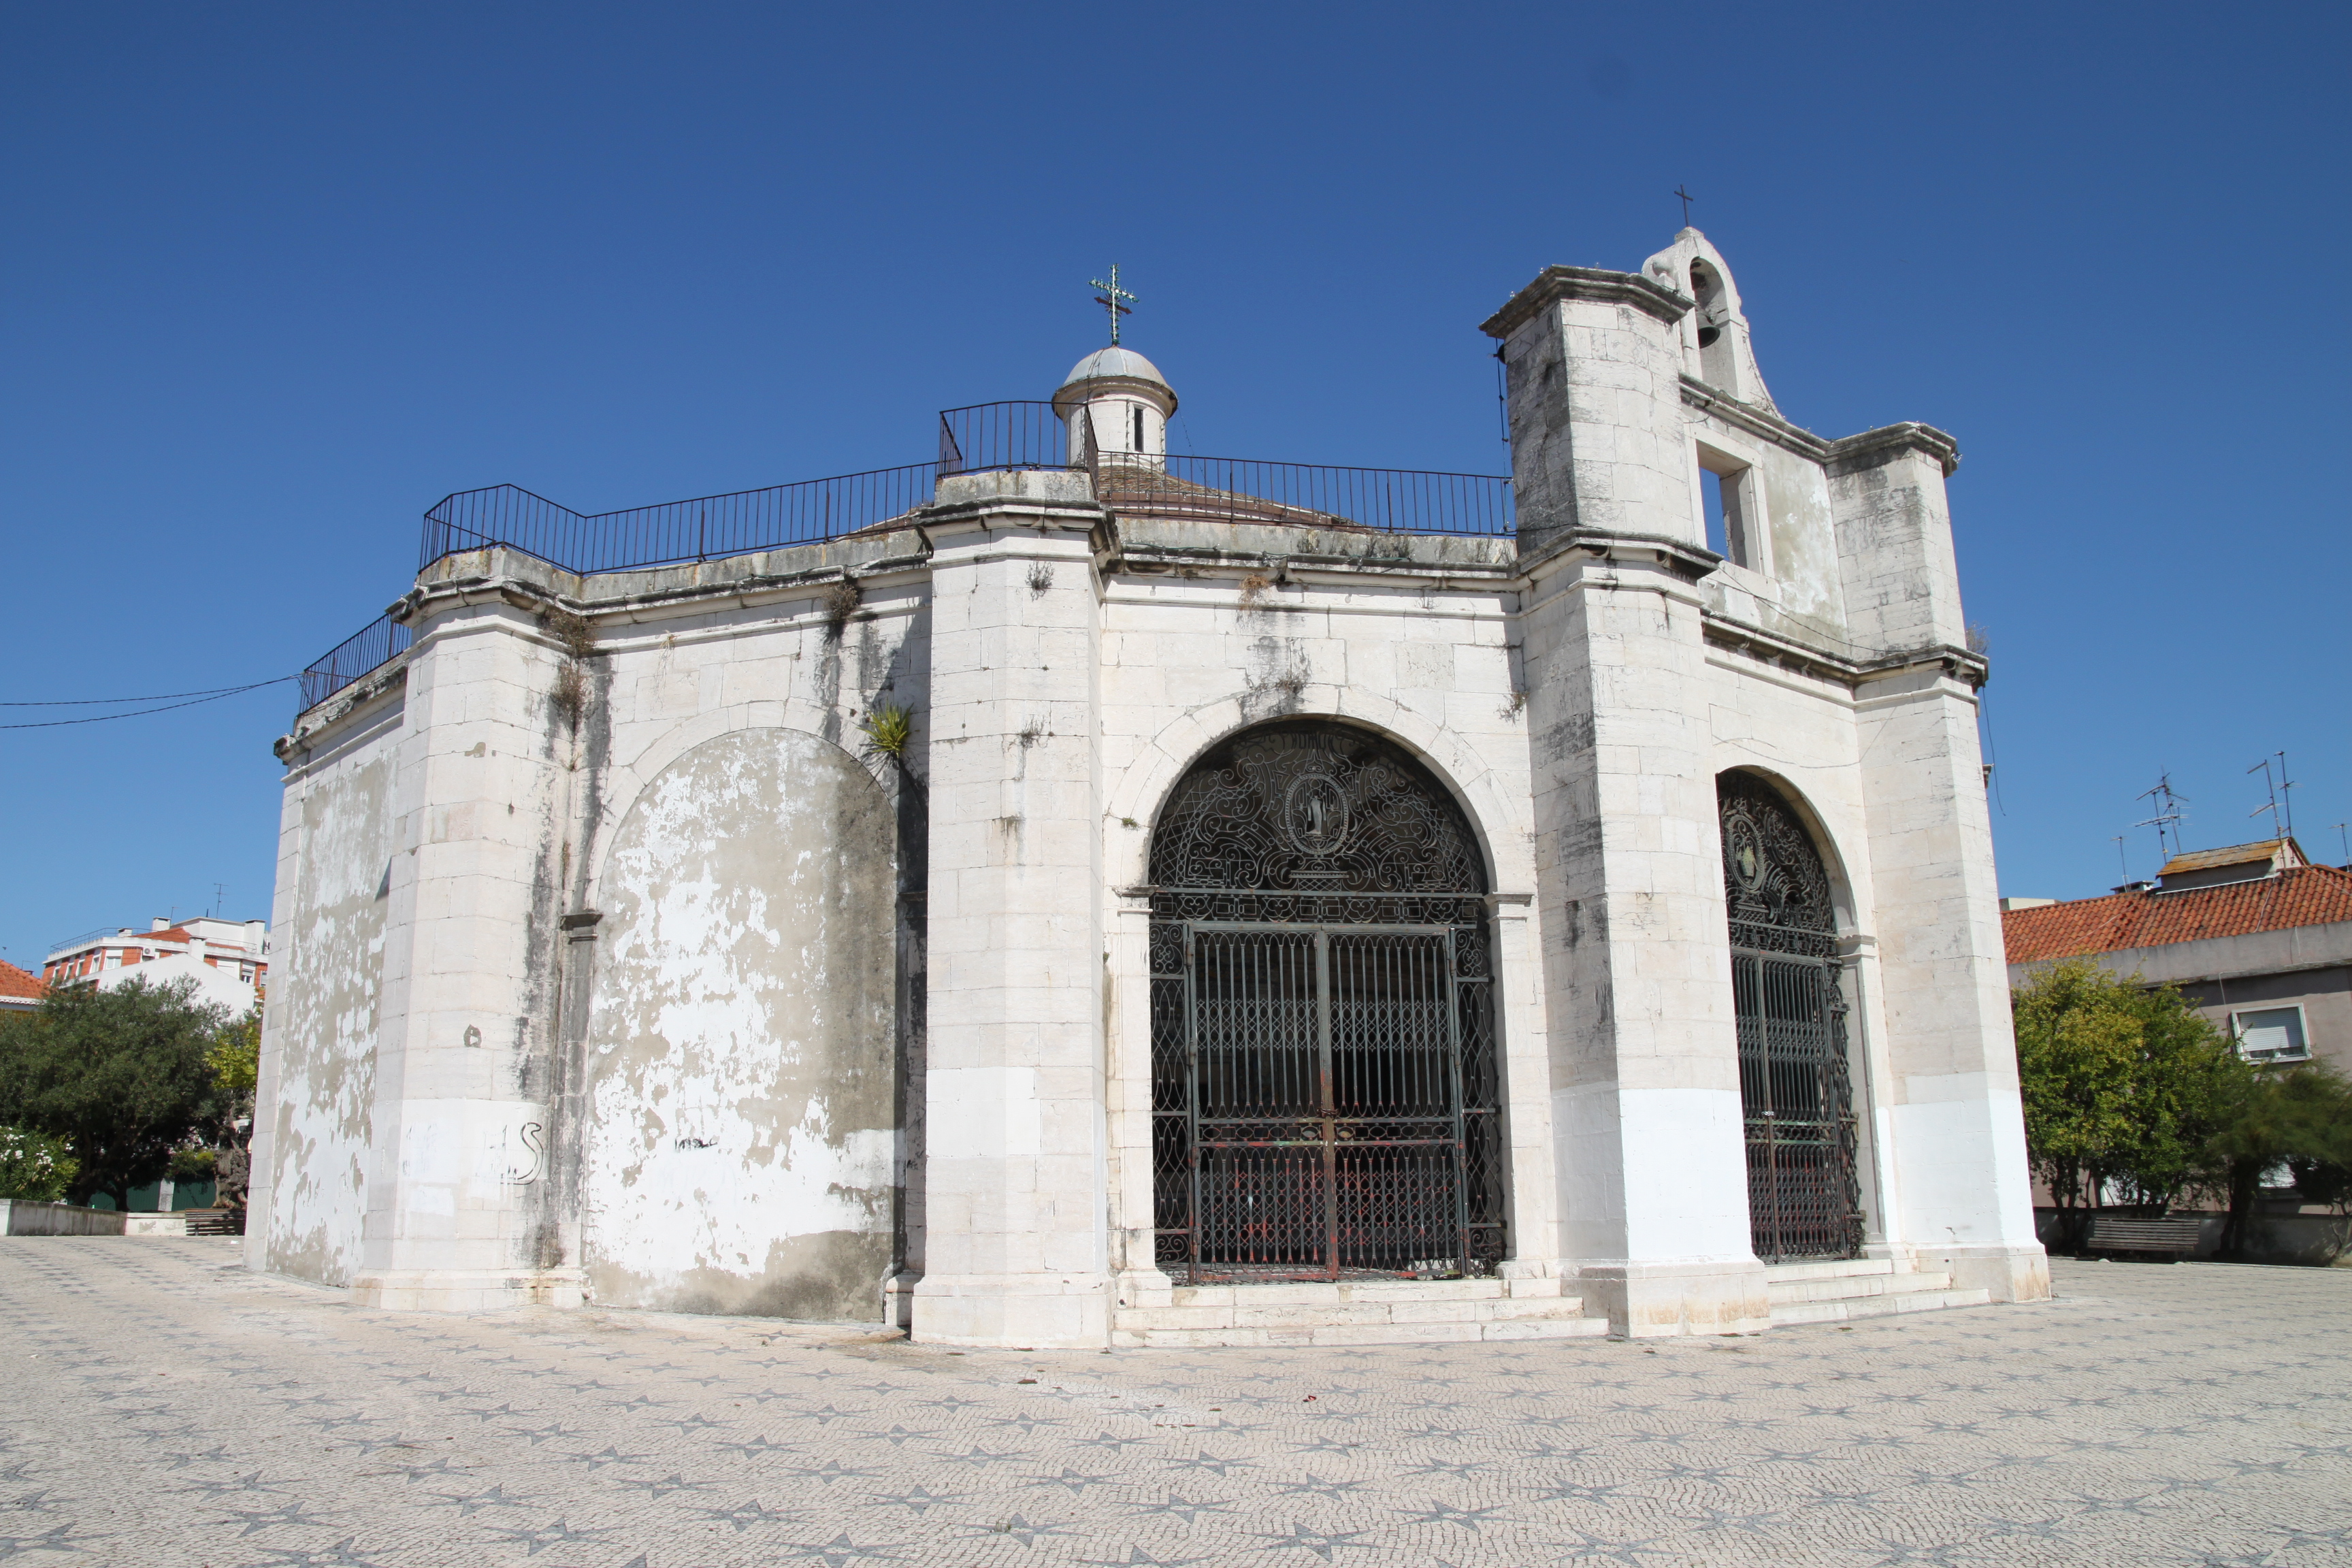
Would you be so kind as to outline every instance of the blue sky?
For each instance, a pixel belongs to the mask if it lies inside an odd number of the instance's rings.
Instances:
[[[1101,332],[1086,282],[1115,259],[1141,300],[1129,331],[1184,396],[1178,441],[1205,454],[1504,472],[1483,317],[1547,262],[1634,268],[1678,226],[1677,183],[1737,271],[1767,377],[1789,417],[1828,437],[1915,418],[1955,432],[1967,457],[1951,489],[1969,616],[1989,629],[2003,891],[2088,895],[2156,863],[2134,796],[2169,768],[2197,847],[2257,836],[2258,756],[2286,749],[2305,847],[2331,860],[2352,805],[2352,726],[2347,723],[2346,61],[2352,16],[2344,6],[1879,6],[615,7],[16,5],[0,13],[0,521],[12,579],[0,625],[0,700],[103,698],[220,686],[289,673],[369,620],[407,585],[422,510],[450,490],[511,480],[587,511],[925,459],[939,407],[1045,394]],[[288,687],[169,714],[68,729],[0,731],[0,807],[9,828],[0,956],[33,967],[55,937],[160,914],[268,910]]]

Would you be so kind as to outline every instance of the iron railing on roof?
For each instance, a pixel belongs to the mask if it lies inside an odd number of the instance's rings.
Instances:
[[[1264,523],[1405,533],[1509,537],[1516,528],[1511,483],[1508,478],[1438,472],[1374,469],[1190,456],[1147,457],[1105,452],[1094,465],[1097,501],[1115,512],[1235,523]]]
[[[1050,402],[1017,401],[978,405],[940,412],[939,473],[943,474],[1008,469],[1048,469],[1083,466],[1070,458],[1067,423]]]
[[[589,574],[713,560],[838,538],[899,518],[932,500],[938,465],[923,463],[596,514],[583,514],[514,486],[503,485],[450,495],[426,513],[419,570],[450,553],[497,545],[531,555],[572,573]]]
[[[413,638],[409,628],[383,616],[304,668],[299,674],[300,711],[305,711],[407,649]]]
[[[506,547],[582,574],[720,559],[843,537],[907,517],[931,501],[940,475],[997,469],[1086,468],[1093,478],[1097,500],[1112,510],[1139,516],[1412,533],[1508,537],[1516,529],[1511,481],[1506,477],[1337,467],[1245,459],[1099,452],[1089,423],[1074,455],[1066,420],[1050,403],[1015,400],[942,411],[937,461],[595,514],[583,514],[510,484],[451,494],[425,514],[419,570],[454,552],[493,546]],[[306,710],[406,649],[411,633],[381,616],[301,672],[301,704]]]
[[[118,924],[96,929],[51,943],[47,950],[44,962],[57,958],[69,952],[101,941],[117,939],[130,933]]]
[[[1047,402],[1003,402],[944,411],[940,416],[939,471],[942,474],[1010,468],[1087,468],[1095,480],[1097,500],[1115,511],[1221,521],[1480,536],[1508,536],[1516,530],[1511,484],[1508,477],[1351,468],[1206,457],[1143,455],[1100,449],[1091,422],[1080,426],[1080,450],[1072,451],[1068,421]]]

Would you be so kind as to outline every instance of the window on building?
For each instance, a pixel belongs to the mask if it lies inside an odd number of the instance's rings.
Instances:
[[[2302,1008],[2298,1005],[2232,1012],[2231,1026],[2241,1054],[2248,1059],[2261,1061],[2306,1060],[2309,1051]]]
[[[1749,464],[1702,444],[1698,448],[1699,479],[1706,521],[1707,547],[1735,563],[1759,572],[1768,571],[1762,539],[1762,490],[1755,471]]]

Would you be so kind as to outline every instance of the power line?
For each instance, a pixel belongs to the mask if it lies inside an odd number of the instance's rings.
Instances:
[[[52,721],[0,724],[0,731],[8,731],[69,726],[144,716],[221,700],[226,697],[298,679],[299,676],[289,675],[195,696],[187,700],[164,703],[161,706],[110,714]],[[50,706],[54,704],[19,703],[7,706]],[[112,700],[148,700],[137,698]]]
[[[244,686],[110,699],[80,700],[58,700],[0,701],[0,708],[108,705],[146,701],[165,701],[216,695],[226,695],[276,682],[265,681]],[[278,680],[293,678],[282,676]]]

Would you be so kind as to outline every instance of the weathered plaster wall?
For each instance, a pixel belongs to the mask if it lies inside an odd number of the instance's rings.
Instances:
[[[894,1252],[896,827],[892,803],[863,765],[836,744],[802,731],[767,727],[738,730],[695,746],[654,776],[623,817],[604,866],[588,1044],[584,1175],[585,1258],[593,1297],[602,1304],[827,1319],[876,1319]]]
[[[1890,1152],[1890,1108],[1878,1089],[1891,1079],[1877,967],[1876,899],[1869,855],[1870,817],[1858,765],[1858,736],[1852,688],[1843,680],[1778,666],[1720,646],[1708,648],[1710,725],[1714,736],[1713,766],[1717,774],[1739,767],[1762,774],[1793,804],[1814,835],[1836,891],[1848,1023],[1849,1066],[1861,1128],[1861,1184],[1867,1240],[1872,1244],[1902,1242]]]
[[[1328,716],[1360,723],[1402,742],[1455,792],[1484,844],[1495,889],[1501,1034],[1513,1177],[1512,1257],[1550,1263],[1559,1254],[1551,1191],[1551,1133],[1543,1054],[1543,998],[1532,960],[1527,893],[1534,885],[1525,706],[1513,619],[1517,601],[1507,540],[1336,534],[1299,529],[1148,521],[1118,527],[1119,565],[1104,578],[1100,714],[1104,811],[1106,985],[1114,1268],[1149,1275],[1151,1202],[1148,901],[1119,892],[1146,881],[1150,830],[1170,790],[1203,751],[1234,731],[1275,718]]]
[[[295,761],[284,799],[273,928],[278,944],[266,1014],[255,1152],[256,1206],[265,1211],[248,1235],[247,1256],[258,1267],[331,1285],[347,1284],[358,1263],[373,1121],[391,858],[396,847],[394,786],[405,707],[397,690],[343,730],[334,749]]]

